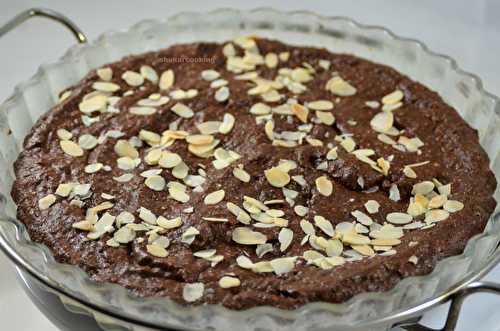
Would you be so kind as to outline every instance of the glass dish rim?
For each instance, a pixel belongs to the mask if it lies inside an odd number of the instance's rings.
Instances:
[[[492,102],[497,116],[499,115],[500,103],[498,97],[484,90],[481,79],[476,75],[462,70],[451,57],[430,51],[426,45],[414,39],[400,37],[384,27],[372,25],[363,25],[349,18],[341,16],[323,16],[307,10],[291,11],[282,11],[269,8],[258,8],[251,10],[239,10],[228,8],[223,8],[205,12],[182,12],[163,19],[148,19],[142,20],[128,28],[104,33],[88,44],[71,46],[61,58],[49,64],[43,64],[32,78],[16,86],[14,94],[3,103],[15,102],[16,96],[31,84],[35,84],[40,77],[44,73],[45,67],[66,61],[80,50],[91,47],[107,36],[119,34],[135,33],[146,24],[155,25],[160,25],[172,20],[176,20],[180,17],[197,15],[232,14],[269,12],[274,14],[291,16],[298,15],[306,15],[318,20],[344,21],[351,27],[364,30],[373,30],[385,34],[394,40],[410,43],[429,55],[443,59],[448,67],[461,76],[473,81],[473,86],[480,92],[482,97]],[[125,303],[138,304],[151,303],[166,300],[184,310],[191,310],[194,315],[198,309],[207,306],[212,306],[220,314],[245,314],[249,316],[263,312],[280,317],[292,318],[313,309],[328,309],[332,307],[349,306],[355,300],[362,298],[368,299],[382,295],[390,296],[393,292],[398,291],[404,284],[417,279],[421,280],[435,274],[439,269],[442,261],[440,261],[431,274],[406,278],[401,281],[392,289],[386,292],[367,292],[359,294],[341,304],[336,304],[321,302],[310,303],[291,311],[279,309],[271,306],[260,306],[241,311],[232,310],[219,305],[209,305],[190,307],[177,304],[167,298],[140,298],[129,295],[129,291],[120,285],[109,283],[95,283],[87,287],[90,291],[96,286],[114,291],[123,292],[118,295],[123,299],[132,300]],[[123,319],[132,319],[136,321],[135,317],[126,316],[127,311],[119,312],[87,302],[84,298],[76,297],[60,286],[52,279],[36,274],[36,269],[30,263],[23,259],[28,272],[62,295],[78,300],[82,304],[92,307]],[[68,265],[55,262],[49,249],[45,246],[30,241],[26,242],[26,230],[21,222],[1,215],[0,223],[9,223],[14,226],[16,239],[18,244],[27,244],[38,247],[46,259],[46,263],[52,263],[52,265],[68,267]],[[483,268],[463,279],[458,285],[452,287],[449,294],[473,281],[478,278],[497,263],[500,256],[498,249],[491,255],[489,260],[484,263]],[[442,301],[443,297],[438,295],[422,303],[393,314],[402,317],[409,317]],[[0,235],[0,243],[3,249],[9,254],[15,254],[15,249],[9,246],[7,241]],[[85,280],[92,282],[86,274],[79,267],[71,266],[78,273],[84,274],[80,281]],[[488,234],[487,229],[482,233],[477,235],[470,239],[467,245]],[[393,316],[387,316],[374,321],[374,323],[383,323],[385,319],[394,320]],[[464,258],[464,253],[444,259],[443,261]],[[495,212],[491,217],[497,219],[500,215]],[[119,303],[124,304],[123,300]]]

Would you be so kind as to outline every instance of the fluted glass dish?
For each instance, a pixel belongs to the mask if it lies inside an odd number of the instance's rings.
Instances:
[[[154,328],[192,330],[232,330],[237,326],[240,331],[264,330],[386,330],[399,319],[418,315],[419,309],[450,290],[450,286],[465,283],[483,272],[492,260],[500,238],[500,218],[498,205],[483,233],[470,240],[463,254],[442,260],[430,275],[406,278],[388,292],[359,294],[343,304],[311,303],[290,312],[271,307],[259,307],[243,311],[233,311],[219,305],[208,305],[189,307],[177,304],[167,298],[137,298],[120,285],[95,283],[78,267],[57,263],[47,247],[31,241],[23,224],[16,219],[16,207],[10,195],[14,178],[13,165],[22,147],[22,141],[36,120],[56,103],[61,90],[76,83],[90,70],[126,56],[164,48],[174,44],[201,41],[223,41],[249,34],[280,40],[293,45],[323,47],[335,53],[348,53],[392,67],[434,90],[464,118],[478,132],[481,144],[489,156],[496,177],[500,178],[500,104],[496,97],[484,91],[480,81],[476,76],[462,71],[451,58],[433,53],[422,44],[413,40],[400,38],[383,28],[364,26],[342,17],[323,17],[307,12],[281,12],[270,9],[247,11],[224,9],[206,13],[183,13],[164,20],[145,20],[124,31],[106,33],[93,42],[74,46],[57,62],[41,66],[39,70],[30,80],[17,86],[13,95],[0,106],[0,225],[1,243],[8,252],[18,257],[24,268],[34,275],[51,291],[60,296],[69,309],[92,314],[105,330],[145,330]],[[500,189],[496,188],[495,199],[499,201]]]

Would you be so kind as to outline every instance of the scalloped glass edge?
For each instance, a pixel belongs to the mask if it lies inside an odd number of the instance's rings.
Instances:
[[[206,13],[182,13],[163,20],[144,20],[124,31],[103,33],[96,41],[71,47],[64,56],[54,63],[42,65],[32,78],[16,87],[13,95],[0,106],[0,229],[9,246],[37,271],[44,280],[58,288],[59,294],[69,309],[93,315],[105,330],[144,329],[120,319],[98,313],[89,307],[68,299],[63,293],[68,293],[115,315],[164,327],[188,330],[232,330],[236,324],[241,330],[372,330],[387,330],[394,321],[389,319],[399,312],[408,311],[445,293],[450,287],[481,271],[491,259],[500,239],[500,217],[498,206],[483,233],[470,239],[463,254],[442,260],[429,275],[405,278],[391,290],[383,293],[362,293],[342,304],[312,303],[292,311],[286,311],[271,307],[259,307],[243,311],[233,311],[219,305],[188,307],[177,304],[167,298],[137,298],[120,285],[95,283],[78,267],[57,263],[47,247],[31,241],[23,224],[16,220],[14,204],[9,194],[14,178],[12,166],[20,150],[24,137],[38,117],[55,104],[59,91],[81,79],[89,70],[128,55],[163,48],[175,43],[197,41],[224,41],[239,35],[255,34],[260,36],[279,39],[291,44],[324,47],[334,52],[351,53],[392,67],[435,90],[473,127],[478,130],[481,144],[490,157],[491,165],[496,177],[500,178],[500,104],[498,98],[485,91],[479,77],[461,70],[453,59],[432,52],[423,44],[415,40],[398,37],[383,27],[365,26],[343,17],[323,17],[307,11],[283,12],[266,8],[250,11],[221,9]],[[494,198],[499,202],[500,190],[497,186]]]

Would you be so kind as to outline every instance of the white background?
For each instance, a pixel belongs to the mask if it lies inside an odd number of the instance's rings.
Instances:
[[[251,8],[260,6],[275,7],[285,10],[308,9],[324,15],[338,15],[349,16],[362,23],[386,26],[399,35],[418,39],[424,42],[433,50],[454,57],[463,69],[476,73],[482,78],[486,89],[500,96],[500,0],[471,0],[411,1],[407,0],[391,1],[270,1],[192,1],[188,0],[176,1],[128,1],[106,0],[67,1],[62,0],[40,1],[18,0],[14,1],[0,0],[0,25],[20,11],[32,7],[48,7],[62,12],[75,21],[92,40],[105,31],[123,29],[144,18],[163,18],[185,10],[203,11],[221,7]],[[42,19],[35,19],[25,24],[0,40],[0,100],[7,98],[11,93],[15,84],[29,78],[41,63],[55,60],[74,42],[73,37],[59,26]],[[0,252],[0,321],[2,330],[37,331],[55,331],[55,327],[31,304],[15,279],[14,269]],[[472,330],[479,331],[500,331],[500,298],[485,294],[472,297],[467,300],[459,324],[458,331]],[[429,326],[439,327],[446,310],[442,307],[427,314],[425,320]],[[500,266],[486,277],[486,280],[500,281]]]

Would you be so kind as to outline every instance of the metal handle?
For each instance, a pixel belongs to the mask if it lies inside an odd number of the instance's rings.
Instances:
[[[462,306],[465,299],[471,294],[487,292],[488,293],[500,294],[500,284],[489,282],[484,282],[478,281],[470,284],[460,291],[454,294],[451,298],[451,303],[444,327],[440,329],[433,329],[422,325],[418,323],[418,320],[400,324],[399,326],[408,331],[452,331],[456,328]]]
[[[55,11],[49,9],[41,8],[31,8],[17,15],[5,24],[2,26],[0,26],[0,37],[1,37],[15,28],[29,19],[35,17],[43,17],[48,18],[57,22],[63,25],[70,30],[79,43],[84,43],[88,41],[85,35],[78,27],[75,23],[65,16]]]

